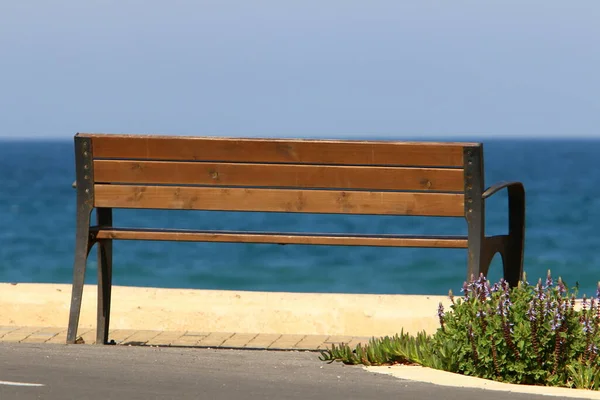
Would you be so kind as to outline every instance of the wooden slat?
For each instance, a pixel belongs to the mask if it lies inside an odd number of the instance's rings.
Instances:
[[[403,142],[381,141],[363,141],[256,139],[224,138],[123,135],[79,134],[77,135],[92,138],[94,158],[101,158],[196,161],[254,162],[265,163],[300,163],[346,165],[382,165],[448,167],[463,167],[463,149],[465,145],[479,145],[467,143]]]
[[[212,242],[259,243],[287,244],[362,246],[403,247],[467,248],[468,244],[466,237],[456,237],[446,236],[430,237],[387,235],[355,235],[333,234],[309,234],[254,232],[210,231],[189,231],[137,229],[114,229],[98,229],[96,235],[97,239],[138,240]]]
[[[261,186],[319,188],[370,189],[387,190],[414,190],[464,192],[464,174],[462,169],[372,167],[358,166],[333,166],[224,163],[106,160],[95,160],[94,165],[94,178],[97,183],[131,183],[232,186]]]
[[[464,216],[464,195],[444,193],[371,192],[362,191],[307,190],[194,187],[112,185],[98,184],[94,186],[95,196],[94,207],[121,208],[203,210],[284,212],[364,214],[432,216]]]

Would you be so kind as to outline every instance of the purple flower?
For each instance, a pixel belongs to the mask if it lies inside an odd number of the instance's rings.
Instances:
[[[483,274],[481,272],[479,278],[475,281],[473,282],[474,290],[475,297],[476,297],[483,301],[489,296],[489,284]]]
[[[540,279],[534,290],[538,299],[541,301],[545,300],[546,299],[546,295],[542,286],[541,279]]]
[[[559,277],[557,286],[560,294],[563,295],[567,292],[567,291],[566,287],[562,281],[563,280]]]
[[[509,313],[510,309],[510,307],[512,304],[509,298],[503,293],[500,298],[500,300],[497,307],[497,313],[495,314],[505,317],[507,317]]]
[[[440,301],[438,308],[438,316],[441,320],[445,315],[444,310],[444,308],[441,302]]]
[[[500,290],[500,286],[499,283],[494,283],[494,284],[491,288],[490,290],[492,294],[493,293],[494,293]]]
[[[515,323],[509,322],[508,321],[507,325],[509,328],[509,333],[513,334],[514,332],[514,328],[513,330],[514,324]]]
[[[522,282],[527,286],[529,286],[529,282],[527,280],[527,273],[524,271],[522,275]]]
[[[530,321],[533,322],[537,320],[537,318],[535,310],[535,306],[534,301],[530,301],[529,303],[529,307],[527,313],[527,315]]]
[[[591,334],[593,334],[593,326],[590,322],[589,319],[585,319],[583,323],[583,329],[582,327],[583,332],[587,334],[588,332]]]
[[[552,279],[550,270],[548,270],[547,275],[546,281],[545,284],[544,289],[546,289],[553,286],[553,279]]]
[[[469,300],[470,296],[471,289],[471,285],[469,284],[465,281],[460,291],[462,292],[460,293],[464,293],[464,300],[467,301]]]

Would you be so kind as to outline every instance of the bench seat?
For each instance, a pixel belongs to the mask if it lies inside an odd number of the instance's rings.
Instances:
[[[275,233],[251,231],[201,230],[186,230],[138,228],[105,228],[96,226],[89,229],[93,240],[139,240],[162,241],[206,242],[247,243],[296,244],[312,245],[316,244],[325,245],[354,246],[401,247],[454,248],[468,248],[468,236],[428,236],[384,234],[380,235],[358,234],[339,234],[327,233],[309,234],[293,232],[281,232]]]

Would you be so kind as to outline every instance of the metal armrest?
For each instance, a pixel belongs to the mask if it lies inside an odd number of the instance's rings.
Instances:
[[[501,182],[494,185],[486,189],[482,196],[484,200],[485,199],[491,196],[497,192],[505,188],[508,188],[510,197],[510,191],[514,192],[516,188],[518,190],[524,194],[524,185],[520,182],[512,181],[510,182]]]
[[[520,182],[501,182],[490,187],[483,193],[482,197],[484,200],[502,189],[507,187],[508,193],[509,230],[509,234],[512,238],[517,237],[520,242],[524,237],[525,215],[525,192],[523,184]]]

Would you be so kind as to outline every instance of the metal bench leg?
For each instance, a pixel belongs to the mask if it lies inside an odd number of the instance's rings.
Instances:
[[[93,243],[90,239],[89,231],[91,210],[87,207],[80,207],[78,211],[77,220],[75,249],[74,270],[68,328],[67,335],[67,343],[73,344],[76,340],[77,330],[79,321],[87,260],[88,255]]]
[[[112,284],[112,240],[101,240],[98,244],[98,292],[97,315],[97,325],[96,344],[106,344],[108,341],[108,337],[110,318],[111,292]],[[95,211],[97,212],[98,225],[108,227],[112,226],[112,209],[106,208],[99,208]]]
[[[470,279],[471,273],[475,278],[481,273],[487,276],[490,264],[495,254],[499,252],[502,258],[504,279],[513,287],[517,286],[522,277],[523,271],[524,240],[525,228],[525,199],[523,187],[518,185],[508,187],[509,193],[509,234],[499,236],[485,237],[479,245],[476,240],[471,244],[471,237],[478,239],[480,231],[477,224],[469,225],[470,234],[469,241],[469,275],[467,279]]]
[[[487,277],[488,271],[489,273],[489,268],[494,256],[498,253],[501,255],[502,259],[503,267],[505,264],[505,250],[508,239],[508,235],[497,236],[487,237],[484,239],[484,243],[482,256],[480,260],[480,271]]]
[[[488,267],[485,264],[484,244],[483,231],[478,225],[473,226],[469,222],[469,237],[468,242],[469,244],[468,253],[467,281],[469,281],[474,278],[475,280],[482,273],[486,276]]]
[[[91,248],[95,242],[90,235],[90,225],[91,213],[94,207],[93,162],[91,140],[87,138],[75,137],[76,176],[77,202],[76,227],[76,236],[74,266],[74,271],[68,329],[67,334],[67,343],[75,343],[76,339],[81,307],[87,259]]]
[[[524,250],[525,228],[525,192],[522,185],[515,185],[508,187],[509,217],[509,234],[506,242],[505,253],[503,258],[504,276],[511,286],[516,286],[522,278],[523,272]]]

